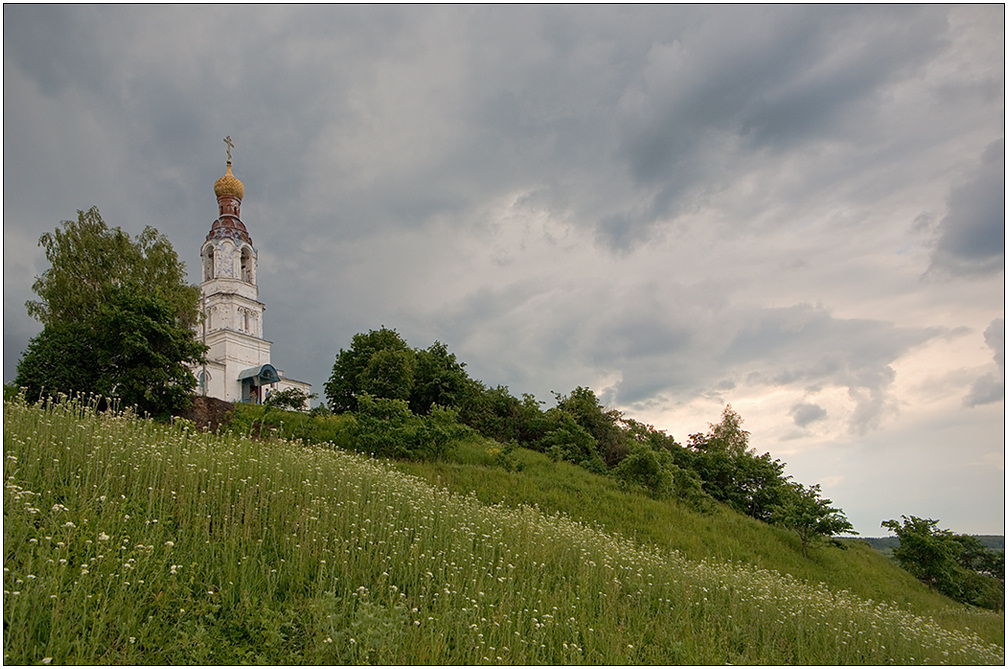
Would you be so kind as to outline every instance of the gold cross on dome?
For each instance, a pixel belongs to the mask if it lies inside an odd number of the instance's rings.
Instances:
[[[231,150],[234,146],[234,145],[229,135],[223,140],[227,146],[227,158],[229,165],[231,161]]]

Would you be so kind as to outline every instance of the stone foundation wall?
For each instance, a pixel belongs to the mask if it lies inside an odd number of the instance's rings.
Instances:
[[[194,396],[191,405],[188,410],[182,413],[181,417],[194,422],[198,428],[216,432],[218,427],[227,420],[228,415],[233,409],[232,403],[211,397],[199,396]]]

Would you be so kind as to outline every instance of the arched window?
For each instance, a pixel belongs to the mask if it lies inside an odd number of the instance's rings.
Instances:
[[[199,375],[199,385],[200,393],[205,396],[207,393],[208,383],[210,376],[207,371],[202,371]]]
[[[204,255],[204,281],[208,281],[213,278],[214,270],[214,252],[212,246],[208,246]]]
[[[241,272],[240,276],[242,280],[248,283],[254,283],[254,264],[251,250],[248,246],[244,246],[241,251]]]

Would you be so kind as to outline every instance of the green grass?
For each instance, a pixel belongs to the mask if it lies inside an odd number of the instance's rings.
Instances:
[[[76,404],[28,406],[18,399],[4,404],[4,663],[272,664],[472,664],[967,663],[1004,664],[1003,644],[989,644],[971,632],[976,617],[962,606],[943,621],[880,602],[742,562],[744,535],[718,559],[688,557],[693,540],[681,537],[681,552],[644,524],[636,539],[604,528],[615,521],[664,523],[674,505],[635,497],[575,469],[559,469],[551,484],[536,476],[537,454],[518,453],[527,466],[518,474],[477,463],[432,465],[429,475],[452,487],[453,471],[486,472],[488,503],[393,470],[389,464],[330,448],[199,433],[186,426],[157,424],[125,415],[100,415]],[[746,525],[726,513],[701,516],[675,510],[685,530],[711,522],[729,530]],[[579,499],[585,513],[599,513],[598,526],[547,509]],[[537,509],[502,496],[508,483],[528,496],[537,484],[545,488]],[[458,460],[481,460],[479,445],[471,440]],[[601,513],[610,504],[632,506],[630,511]],[[599,499],[584,499],[585,484],[600,492]]]
[[[509,505],[534,504],[546,512],[557,512],[653,546],[679,551],[689,559],[722,562],[740,562],[851,592],[866,599],[891,602],[908,611],[969,628],[988,642],[1004,644],[1004,616],[957,603],[925,586],[883,554],[858,539],[842,540],[845,550],[829,545],[811,550],[808,557],[803,557],[800,542],[795,533],[767,525],[720,505],[710,513],[700,514],[674,500],[654,500],[642,490],[625,490],[612,478],[597,475],[565,462],[553,462],[543,454],[519,448],[513,452],[518,471],[508,471],[496,464],[495,451],[500,445],[475,438],[456,444],[449,460],[437,462],[396,462],[396,468],[463,495],[473,491],[482,502]]]

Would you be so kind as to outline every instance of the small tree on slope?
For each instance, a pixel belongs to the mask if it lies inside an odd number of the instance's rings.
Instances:
[[[801,540],[803,556],[807,557],[809,547],[817,545],[841,533],[857,534],[841,510],[830,506],[833,501],[820,497],[820,485],[816,484],[807,488],[800,483],[788,482],[781,501],[776,508],[773,519],[775,523],[795,531]]]

